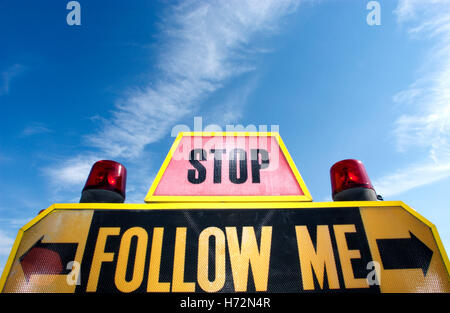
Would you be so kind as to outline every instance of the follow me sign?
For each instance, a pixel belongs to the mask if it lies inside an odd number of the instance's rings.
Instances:
[[[343,291],[386,292],[450,292],[448,260],[434,226],[400,201],[371,202],[339,203],[214,203],[106,204],[55,204],[21,229],[2,277],[1,286],[3,292],[124,292],[158,293],[163,292],[264,292],[287,293]],[[70,261],[81,266],[67,269]]]
[[[366,265],[372,260],[357,209],[332,209],[324,217],[305,211],[254,210],[250,212],[236,210],[226,211],[154,212],[147,214],[132,212],[121,212],[120,223],[114,224],[115,217],[109,212],[101,212],[94,215],[92,233],[87,249],[81,278],[87,285],[79,288],[88,292],[117,290],[123,292],[193,292],[197,291],[214,292],[231,292],[266,291],[270,292],[353,288],[368,288]],[[356,260],[354,270],[351,265],[351,259]],[[334,220],[336,216],[342,216],[339,221]],[[114,245],[114,250],[106,248]],[[264,226],[249,226],[245,225],[268,225]]]

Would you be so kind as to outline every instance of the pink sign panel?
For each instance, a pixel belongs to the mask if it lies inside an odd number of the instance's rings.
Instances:
[[[297,170],[280,139],[278,135],[263,136],[259,135],[251,136],[233,136],[229,135],[209,136],[200,136],[184,135],[177,139],[147,196],[145,201],[160,200],[177,200],[167,197],[192,197],[192,201],[197,200],[207,201],[209,199],[226,201],[228,197],[258,197],[262,200],[266,197],[277,197],[277,200],[283,200],[279,197],[300,197],[296,200],[310,201],[310,196]],[[191,198],[182,198],[186,201]]]

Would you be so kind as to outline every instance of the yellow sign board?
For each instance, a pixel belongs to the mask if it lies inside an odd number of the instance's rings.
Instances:
[[[65,292],[69,293],[134,292],[148,293],[199,292],[217,293],[252,292],[283,293],[360,291],[367,292],[450,292],[449,261],[434,225],[400,201],[368,202],[301,203],[175,203],[129,204],[54,204],[20,230],[0,281],[0,291],[5,292]]]

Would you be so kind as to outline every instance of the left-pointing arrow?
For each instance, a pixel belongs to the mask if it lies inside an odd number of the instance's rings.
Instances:
[[[27,251],[19,258],[27,283],[29,280],[31,275],[36,274],[44,274],[51,275],[68,274],[71,269],[66,269],[67,263],[74,260],[78,244],[76,243],[46,243],[42,242],[44,235]]]

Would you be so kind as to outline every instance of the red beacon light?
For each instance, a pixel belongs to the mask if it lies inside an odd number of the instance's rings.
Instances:
[[[125,199],[126,183],[126,178],[127,174],[126,169],[123,165],[117,162],[109,160],[102,160],[95,163],[92,167],[81,196],[80,203],[123,203]]]
[[[371,183],[368,175],[362,162],[354,159],[346,159],[336,163],[331,167],[330,171],[332,190],[332,196],[334,201],[377,201],[377,195]]]

